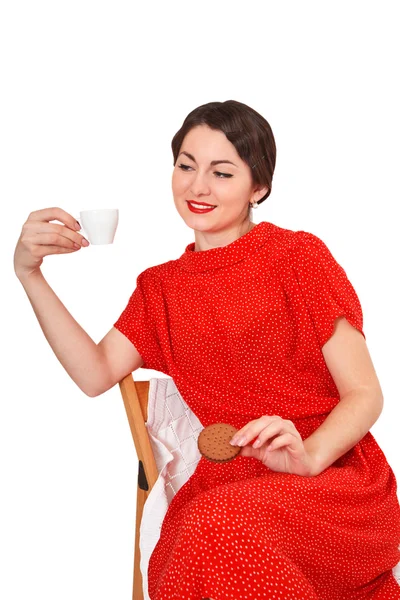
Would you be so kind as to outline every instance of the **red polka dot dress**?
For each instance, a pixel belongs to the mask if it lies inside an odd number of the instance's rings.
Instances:
[[[304,440],[319,426],[341,399],[320,350],[333,333],[335,319],[343,315],[364,337],[362,308],[352,284],[323,241],[312,233],[285,229],[263,221],[246,234],[226,246],[196,252],[191,242],[181,257],[142,271],[127,305],[114,326],[134,344],[144,360],[143,368],[154,369],[171,376],[182,396],[204,426],[219,422],[229,423],[238,429],[263,415],[278,415],[293,422]],[[395,475],[370,431],[355,446],[317,476],[308,477],[272,471],[255,458],[238,455],[228,463],[212,463],[202,456],[195,471],[171,501],[147,569],[150,600],[199,600],[210,597],[216,600],[296,599],[323,600],[400,599],[400,588],[391,571],[400,560],[400,512]]]

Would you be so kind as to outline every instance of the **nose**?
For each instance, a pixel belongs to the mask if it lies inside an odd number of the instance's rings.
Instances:
[[[206,196],[210,194],[210,190],[209,186],[207,182],[207,177],[199,172],[196,173],[193,180],[191,181],[190,190],[193,196],[201,196],[205,195]]]

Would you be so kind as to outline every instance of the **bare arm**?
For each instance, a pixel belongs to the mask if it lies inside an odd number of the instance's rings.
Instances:
[[[384,402],[383,393],[364,338],[361,333],[348,322],[345,318],[341,317],[336,321],[334,332],[330,339],[326,342],[322,349],[323,356],[340,395],[340,401],[332,410],[321,425],[304,441],[304,445],[309,453],[314,457],[317,475],[328,467],[345,453],[356,445],[366,434],[377,420],[382,411]]]
[[[98,347],[101,351],[106,361],[109,374],[108,381],[103,388],[99,388],[96,395],[100,395],[112,387],[126,376],[142,366],[144,362],[136,348],[128,338],[113,326],[103,339],[99,342]]]
[[[31,274],[18,277],[27,295],[44,334],[58,359],[71,378],[85,394],[91,397],[97,396],[111,388],[128,373],[140,367],[143,363],[139,354],[131,342],[114,327],[98,345],[90,337],[68,311],[64,305],[46,281],[41,271],[37,270]]]

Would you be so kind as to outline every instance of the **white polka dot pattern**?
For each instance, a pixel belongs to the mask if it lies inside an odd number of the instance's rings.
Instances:
[[[229,423],[238,429],[262,415],[277,415],[293,421],[304,440],[319,426],[341,398],[326,366],[321,349],[332,334],[335,318],[343,316],[364,335],[361,302],[345,273],[322,240],[310,232],[288,230],[263,221],[245,235],[226,246],[196,253],[192,242],[180,258],[149,268],[139,275],[136,288],[115,326],[131,340],[145,361],[144,367],[158,370],[172,377],[183,398],[204,426],[217,422]],[[294,599],[323,600],[400,599],[400,588],[391,571],[400,560],[400,512],[395,475],[370,431],[361,441],[315,478],[274,472],[255,459],[239,455],[229,463],[213,463],[202,457],[190,479],[176,493],[166,513],[160,535],[149,562],[148,581],[150,600],[183,600]]]
[[[365,339],[363,329],[363,318],[362,309],[357,295],[344,270],[334,258],[324,242],[312,233],[301,231],[297,231],[295,237],[299,240],[291,251],[290,259],[303,297],[316,331],[317,337],[321,348],[332,335],[334,320],[341,315],[345,316],[351,325],[360,330]]]
[[[158,342],[153,316],[146,298],[155,297],[155,287],[157,284],[149,269],[140,274],[137,278],[137,285],[125,309],[114,326],[128,337],[140,354],[144,362],[141,368],[148,368],[163,372],[167,371]]]

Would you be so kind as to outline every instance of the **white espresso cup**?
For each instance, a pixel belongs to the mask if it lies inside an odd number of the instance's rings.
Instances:
[[[118,209],[95,209],[91,210],[85,210],[80,212],[80,217],[79,221],[91,245],[113,244],[115,233],[117,228],[119,217],[119,213]]]

